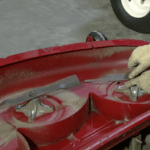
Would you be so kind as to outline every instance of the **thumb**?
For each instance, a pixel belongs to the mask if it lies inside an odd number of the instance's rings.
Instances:
[[[129,77],[130,79],[135,77],[141,73],[147,68],[148,68],[149,64],[147,63],[143,64],[140,64],[136,67],[134,69],[129,75]]]
[[[125,83],[125,88],[128,88],[138,84],[139,80],[139,77],[132,79],[126,82]]]

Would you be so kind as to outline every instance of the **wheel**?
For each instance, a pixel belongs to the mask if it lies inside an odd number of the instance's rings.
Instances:
[[[86,40],[87,42],[92,41],[102,41],[107,40],[106,36],[101,32],[99,31],[94,31],[92,32],[88,35]]]
[[[112,7],[117,17],[122,23],[123,24],[127,27],[135,31],[142,33],[150,33],[150,0],[110,0],[112,5]]]

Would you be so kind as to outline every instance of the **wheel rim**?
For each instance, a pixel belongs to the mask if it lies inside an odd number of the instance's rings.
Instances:
[[[132,17],[139,18],[145,17],[150,11],[150,0],[121,0],[122,5],[128,14],[132,16]]]

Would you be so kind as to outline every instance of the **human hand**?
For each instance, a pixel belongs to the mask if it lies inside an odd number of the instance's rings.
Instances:
[[[141,46],[135,49],[132,53],[129,59],[128,66],[131,71],[131,73],[129,75],[129,79],[131,79],[135,77],[141,73],[150,66],[150,45],[144,45],[146,46]]]
[[[132,87],[132,86],[136,85],[141,89],[150,94],[150,71],[146,71],[144,72],[139,76],[126,82],[125,85],[126,88]]]

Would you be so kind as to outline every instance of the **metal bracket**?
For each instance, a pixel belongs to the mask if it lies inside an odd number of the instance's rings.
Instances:
[[[116,89],[117,92],[122,92],[126,94],[127,95],[129,95],[129,98],[133,101],[137,101],[137,99],[138,97],[144,95],[142,94],[147,93],[139,88],[140,87],[134,86],[130,88],[131,89],[125,88],[124,84],[123,86],[118,86]]]
[[[54,111],[54,110],[53,106],[49,106],[42,103],[39,99],[40,98],[36,98],[23,105],[20,105],[16,106],[16,110],[17,112],[21,112],[23,113],[28,117],[29,117],[28,121],[31,122],[33,122],[34,121],[36,117],[43,115],[45,113],[50,113]]]
[[[136,86],[132,86],[134,87],[131,87],[131,93],[134,100],[137,101],[138,93],[140,89]]]

